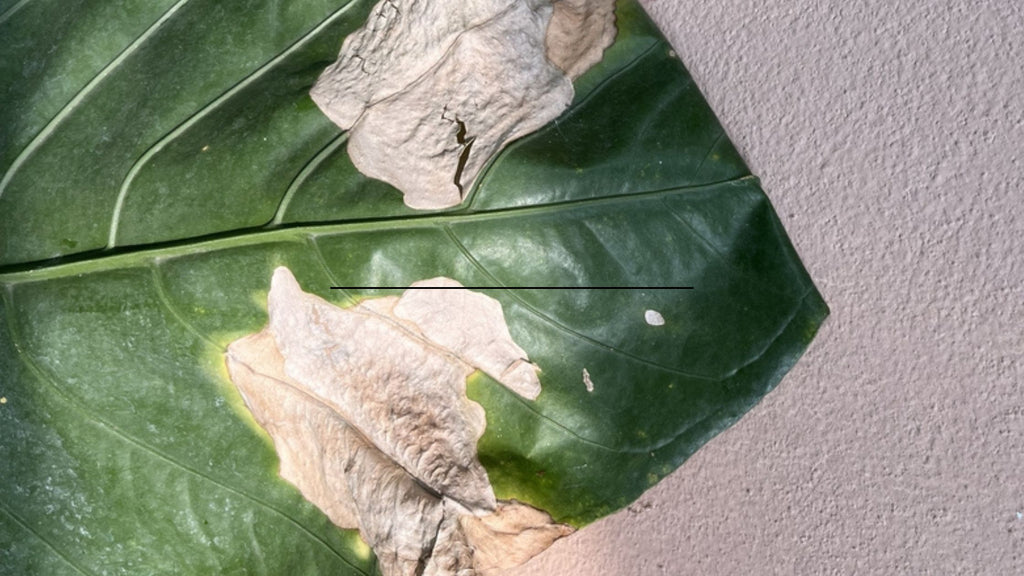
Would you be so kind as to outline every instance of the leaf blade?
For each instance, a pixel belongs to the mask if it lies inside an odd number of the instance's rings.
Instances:
[[[450,211],[420,215],[403,206],[398,191],[359,175],[346,155],[344,137],[306,105],[305,86],[338,48],[329,36],[357,25],[371,3],[308,0],[288,14],[254,11],[237,28],[269,15],[285,28],[243,41],[224,70],[149,108],[159,121],[117,146],[102,143],[104,120],[117,118],[117,102],[140,105],[122,82],[91,119],[61,120],[54,133],[82,171],[62,180],[71,163],[47,143],[34,173],[7,172],[8,192],[0,193],[0,387],[3,439],[0,443],[0,542],[21,556],[0,571],[67,570],[61,556],[87,574],[132,564],[158,572],[371,573],[374,563],[355,535],[339,531],[277,476],[274,452],[228,383],[221,356],[227,343],[266,324],[266,285],[275,266],[288,265],[303,286],[341,305],[394,290],[329,290],[330,286],[396,286],[444,274],[501,300],[514,338],[542,368],[543,393],[534,404],[515,396],[485,376],[471,377],[469,395],[487,409],[488,426],[478,450],[499,498],[515,498],[545,508],[559,520],[583,525],[627,504],[764,397],[805,349],[827,312],[755,178],[751,176],[685,70],[635,1],[618,2],[620,37],[597,68],[577,81],[577,99],[557,123],[512,145],[490,165],[467,203]],[[32,122],[0,126],[5,141],[20,147],[91,79],[158,15],[139,10],[119,20],[125,28],[60,91],[44,85],[14,87],[16,110],[34,110]],[[212,4],[181,4],[193,20],[173,18],[153,33],[164,47],[193,38],[190,27]],[[695,291],[520,290],[520,286],[598,286],[693,285]],[[50,512],[24,492],[42,489],[54,470],[70,472]],[[5,38],[14,23],[55,6],[35,0],[0,22]],[[95,144],[117,147],[117,157],[90,173]],[[90,514],[74,517],[79,498],[93,506]],[[658,311],[665,325],[647,324],[645,311]],[[221,13],[212,30],[226,31],[230,14]],[[91,105],[96,84],[74,107]],[[279,149],[261,142],[263,137],[287,140]],[[227,152],[200,167],[197,156]],[[0,65],[0,79],[21,73]],[[112,235],[110,224],[118,204],[120,219]]]

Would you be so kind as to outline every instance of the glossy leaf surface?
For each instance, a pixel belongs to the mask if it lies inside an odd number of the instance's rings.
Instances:
[[[400,286],[443,274],[501,300],[514,339],[542,369],[543,392],[536,402],[524,401],[483,375],[470,379],[470,395],[487,410],[488,427],[478,449],[499,498],[519,498],[580,526],[626,505],[751,407],[780,380],[811,339],[828,311],[798,260],[757,181],[748,172],[677,58],[633,0],[618,3],[619,36],[603,62],[577,81],[577,100],[555,123],[507,148],[485,171],[464,204],[442,213],[415,212],[402,205],[400,192],[358,174],[345,153],[345,137],[314,108],[306,92],[348,33],[363,23],[373,3],[311,0],[292,2],[64,2],[35,0],[0,3],[0,168],[0,399],[0,573],[7,574],[357,574],[374,572],[372,556],[354,533],[338,530],[279,476],[273,447],[247,414],[225,373],[222,355],[227,342],[266,323],[266,292],[273,267],[288,265],[304,288],[340,304],[394,290],[330,290],[330,286]],[[647,324],[645,311],[658,310],[666,324]]]

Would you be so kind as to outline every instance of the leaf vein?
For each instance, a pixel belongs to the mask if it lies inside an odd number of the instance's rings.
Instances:
[[[162,275],[155,260],[150,266],[153,281],[158,300],[168,311],[178,323],[195,336],[205,341],[219,350],[224,351],[224,347],[216,343],[214,339],[199,331],[192,323],[187,321],[170,299],[166,291],[166,287],[163,281]]]
[[[762,279],[758,278],[748,270],[738,266],[732,262],[717,248],[713,242],[697,229],[670,204],[667,197],[662,197],[661,201],[670,216],[689,231],[692,235],[695,238],[725,266],[733,273],[737,276],[745,278],[755,284],[759,285],[761,291],[770,291],[780,295],[785,293],[774,287],[766,285]]]
[[[21,0],[9,8],[4,13],[0,14],[0,24],[2,24],[12,17],[17,12],[32,0]]]
[[[764,356],[778,340],[781,335],[788,329],[799,313],[807,299],[814,291],[814,287],[809,285],[796,301],[792,311],[786,319],[786,320],[759,351],[750,359],[729,372],[728,377],[732,376],[763,358]]]
[[[166,22],[186,4],[192,0],[179,0],[173,5],[95,76],[65,105],[29,143],[16,158],[0,182],[0,197],[2,197],[7,187],[28,159],[46,142],[56,129],[81,103],[89,94],[109,76],[159,29]]]
[[[0,266],[0,280],[17,281],[28,279],[51,279],[81,272],[134,263],[153,257],[176,256],[229,247],[246,246],[281,237],[292,239],[301,234],[324,234],[382,228],[397,229],[424,226],[440,226],[447,222],[482,221],[507,217],[511,215],[527,217],[536,214],[553,213],[578,208],[636,202],[661,196],[669,196],[691,191],[705,190],[731,183],[755,179],[750,175],[698,185],[690,185],[549,203],[536,206],[515,206],[483,212],[462,211],[416,215],[399,218],[375,218],[320,224],[305,223],[276,229],[248,228],[208,237],[188,238],[152,245],[141,245],[137,247],[123,247],[99,256],[94,252],[76,256],[72,255],[61,260],[25,262],[14,265]],[[40,262],[47,264],[39,267]]]
[[[347,142],[349,132],[344,132],[335,138],[317,153],[300,171],[293,179],[281,200],[270,225],[280,225],[293,198],[309,176],[328,158],[339,148]]]
[[[693,180],[697,180],[701,173],[705,164],[715,149],[725,136],[725,132],[724,129],[720,129],[719,133],[707,150],[694,172]]]
[[[148,162],[171,142],[230,99],[256,81],[275,66],[292,54],[347,12],[356,2],[351,1],[338,9],[312,29],[307,32],[287,48],[265,63],[215,99],[207,104],[151,146],[131,167],[121,185],[115,206],[108,236],[108,248],[114,247],[123,205],[134,180]]]
[[[328,264],[327,261],[317,240],[314,236],[310,235],[307,238],[308,243],[312,250],[315,258],[320,267],[321,267],[333,286],[341,286],[333,271]],[[336,290],[341,293],[353,306],[359,303],[359,299],[347,289],[343,288]]]
[[[62,553],[47,539],[11,510],[7,506],[3,501],[0,501],[0,510],[27,532],[43,543],[50,551],[78,573],[84,576],[89,576],[93,573],[87,571],[70,560],[66,555]]]
[[[616,79],[628,72],[636,64],[655,50],[660,42],[654,41],[651,45],[631,60],[624,64],[594,86],[580,99],[570,104],[550,125],[559,132],[559,124],[579,110],[607,85],[611,84]],[[483,187],[486,180],[490,177],[491,171],[500,158],[512,150],[515,146],[524,141],[524,137],[490,159],[475,180],[469,195],[469,201],[464,204],[468,209],[472,209],[478,195],[477,192]]]
[[[656,104],[645,111],[644,120],[640,125],[635,127],[635,133],[632,138],[633,142],[644,142],[649,131],[657,125],[662,123],[661,113],[663,112],[670,106],[677,103],[676,98],[684,92],[684,86],[673,85],[671,90],[668,90],[660,94]]]
[[[541,311],[521,297],[494,276],[477,260],[447,224],[443,226],[444,230],[455,245],[469,262],[497,286],[501,288],[531,313],[566,334],[612,353],[626,357],[645,365],[650,366],[674,374],[697,380],[714,381],[715,378],[667,366],[635,355],[585,335],[569,327]]]

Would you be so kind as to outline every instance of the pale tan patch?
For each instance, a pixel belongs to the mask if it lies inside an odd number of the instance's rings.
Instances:
[[[474,551],[473,566],[481,576],[489,576],[522,564],[550,546],[556,540],[572,533],[573,529],[567,525],[555,523],[547,513],[517,501],[500,502],[494,513],[483,517],[462,516],[460,520],[467,541]]]
[[[604,52],[614,41],[617,32],[615,24],[615,0],[558,0],[553,3],[554,10],[545,41],[548,59],[573,79],[577,78],[601,60]]]
[[[287,268],[276,269],[268,298],[269,324],[264,330],[233,342],[225,355],[229,374],[256,421],[270,434],[281,462],[281,474],[342,528],[356,528],[378,556],[383,575],[419,574],[472,576],[477,562],[502,546],[510,546],[508,558],[520,558],[529,550],[535,555],[544,539],[474,540],[468,536],[461,518],[520,517],[507,515],[508,505],[496,501],[486,473],[476,457],[476,444],[487,425],[483,409],[465,396],[466,378],[476,369],[496,371],[517,362],[532,367],[523,351],[511,339],[499,303],[445,278],[429,280],[402,296],[369,300],[345,310],[303,291]],[[517,520],[524,528],[550,534],[566,532],[568,527],[544,530],[552,523],[549,518],[531,528]],[[520,386],[519,371],[511,372],[518,378],[495,378],[512,386]],[[478,561],[475,541],[488,551]],[[434,290],[424,286],[442,286],[450,289]],[[528,371],[536,379],[536,368]]]
[[[592,393],[594,390],[594,384],[591,378],[589,371],[585,368],[583,368],[582,373],[582,378],[587,391]]]
[[[227,366],[232,381],[240,392],[253,416],[272,438],[280,461],[280,473],[283,478],[298,487],[306,499],[318,505],[334,524],[344,528],[355,528],[359,525],[353,500],[347,488],[344,459],[326,458],[328,454],[344,453],[349,431],[347,425],[326,406],[304,392],[304,387],[284,373],[284,361],[270,332],[265,330],[233,342],[227,349]]]
[[[326,405],[377,448],[433,490],[457,500],[471,510],[490,510],[495,504],[487,475],[476,459],[475,447],[486,426],[483,408],[465,397],[465,379],[474,369],[451,355],[426,344],[392,319],[363,305],[344,310],[314,295],[303,292],[287,268],[275,270],[268,299],[269,329],[284,359],[285,374],[302,384],[304,389]]]
[[[520,395],[531,400],[536,399],[542,389],[538,374],[539,368],[528,360],[526,352],[513,341],[505,321],[501,303],[488,296],[461,288],[458,282],[444,277],[413,283],[395,306],[393,312],[395,316],[414,323],[429,340],[455,353],[469,365],[476,367]]]
[[[374,7],[366,25],[346,38],[337,61],[326,69],[312,89],[311,96],[324,113],[341,128],[350,130],[348,152],[355,166],[366,175],[388,182],[403,192],[406,205],[418,209],[441,209],[459,204],[488,160],[513,140],[533,132],[557,117],[573,100],[572,78],[599,61],[607,42],[614,37],[614,17],[608,0],[558,0],[553,9],[551,0],[383,0]]]

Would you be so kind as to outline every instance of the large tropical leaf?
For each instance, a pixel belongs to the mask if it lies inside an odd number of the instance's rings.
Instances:
[[[579,526],[622,507],[671,471],[772,389],[808,344],[827,312],[754,177],[750,175],[679,61],[633,0],[618,2],[618,38],[601,63],[576,82],[576,101],[555,123],[509,147],[487,168],[462,206],[427,214],[406,209],[397,190],[357,173],[345,152],[345,136],[320,114],[306,94],[318,74],[335,57],[342,38],[363,23],[373,2],[336,0],[256,1],[129,1],[7,0],[0,3],[0,353],[0,574],[371,574],[374,559],[355,533],[339,530],[277,475],[277,460],[268,438],[252,421],[226,376],[222,354],[228,342],[265,324],[268,283],[274,266],[288,265],[305,289],[340,303],[393,291],[329,287],[398,287],[443,274],[501,300],[513,337],[542,369],[543,392],[536,402],[525,401],[481,374],[470,379],[470,396],[485,406],[489,425],[478,450],[499,498],[519,498]],[[658,310],[666,324],[647,324],[646,310]]]

